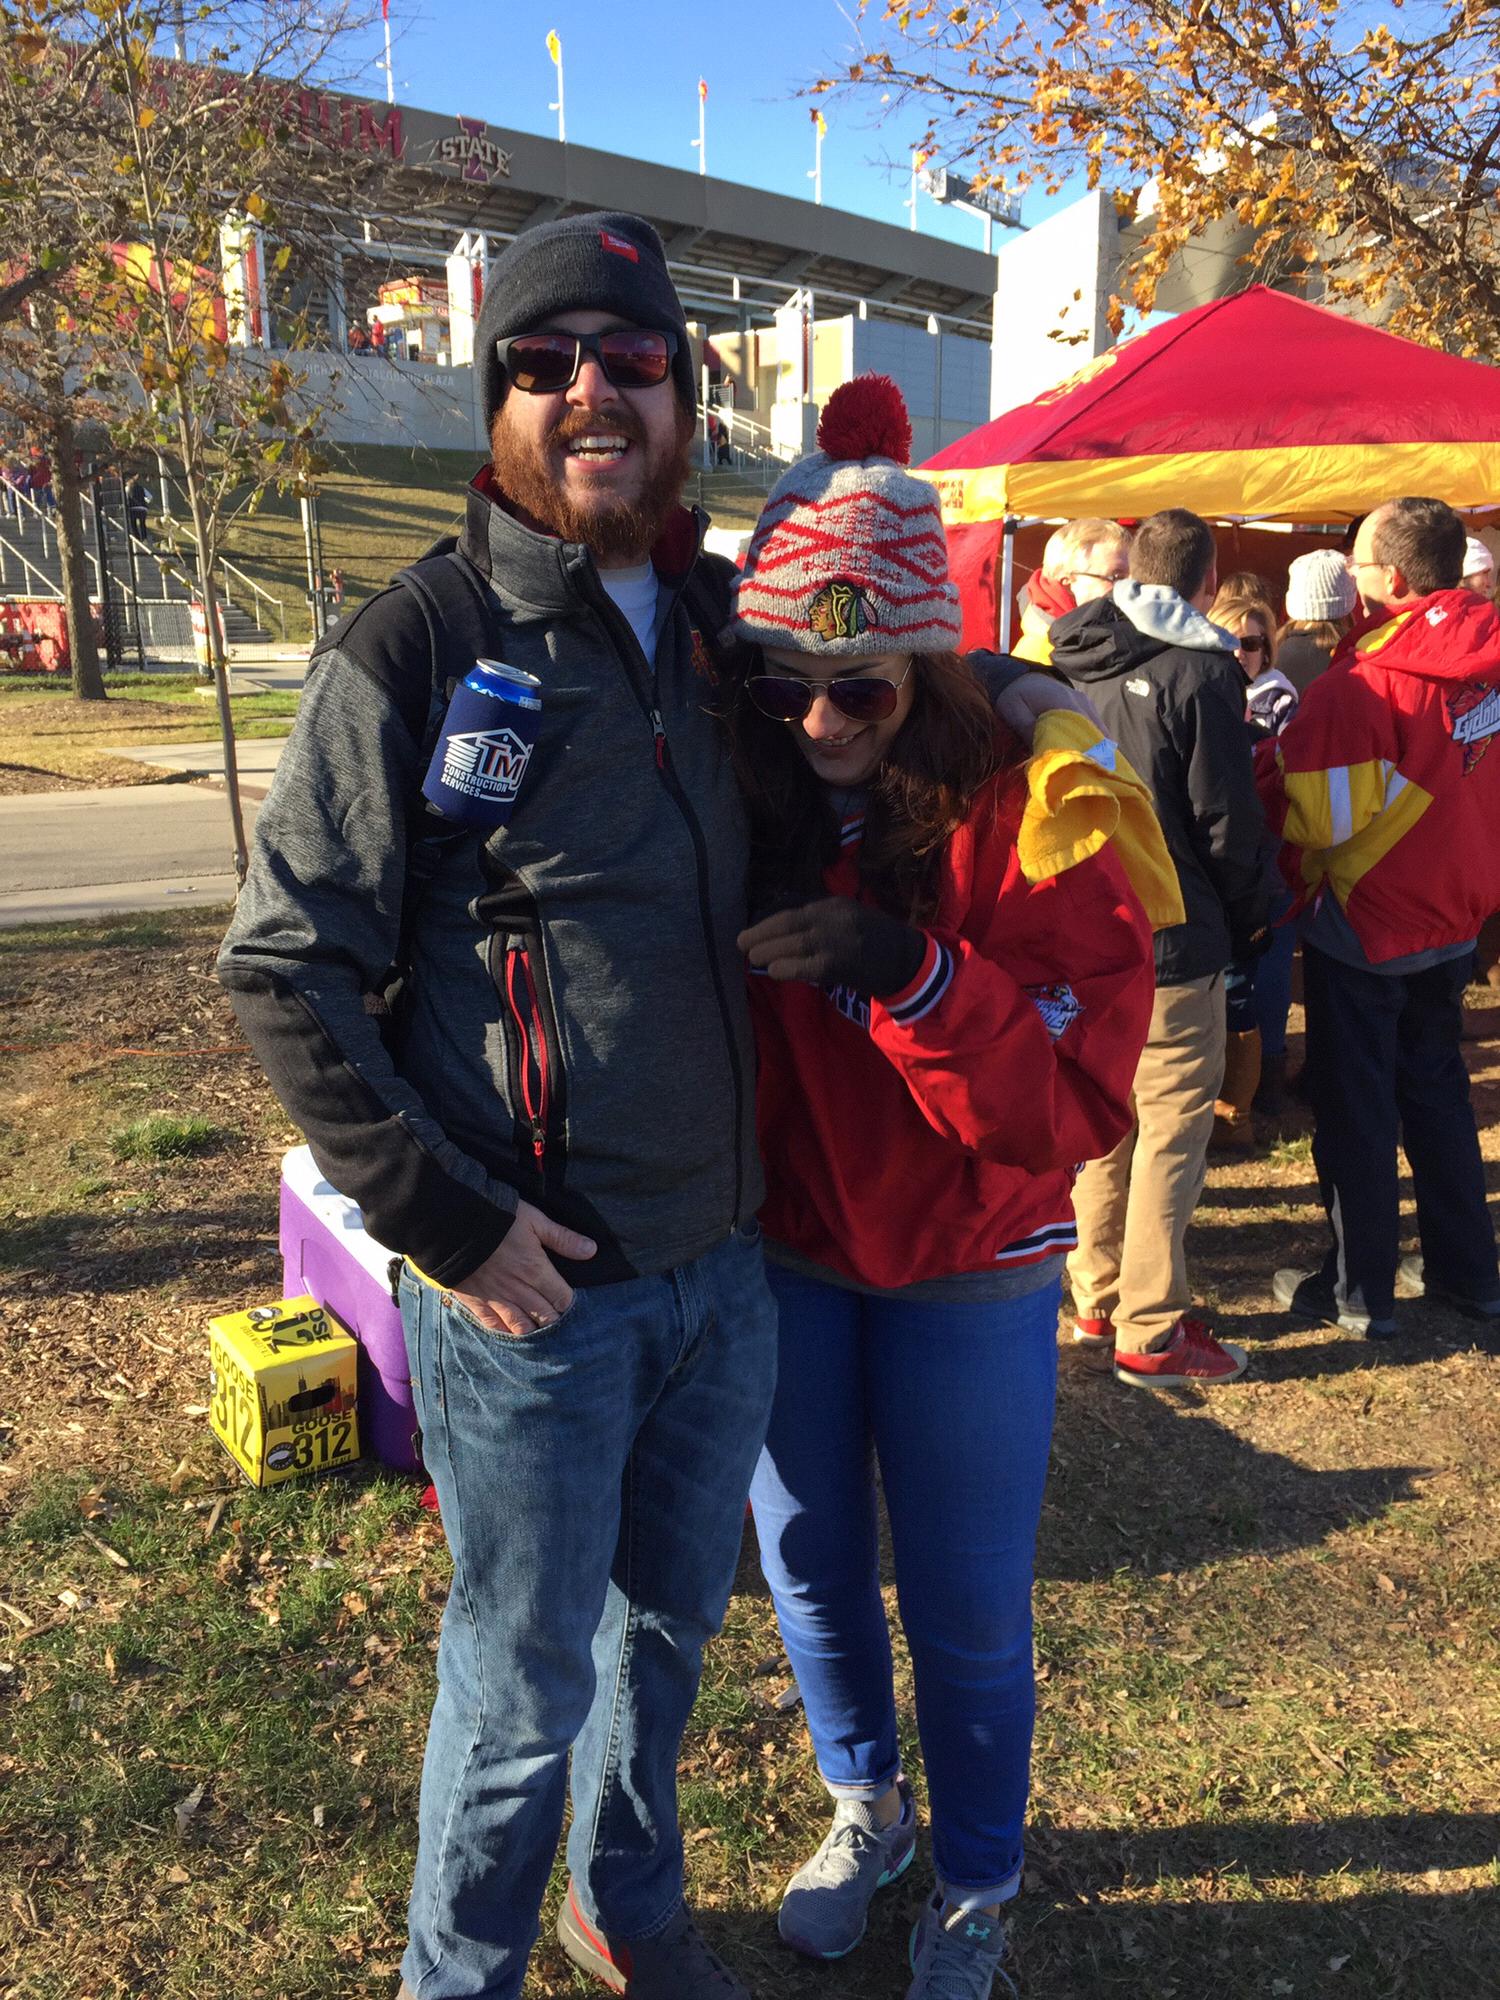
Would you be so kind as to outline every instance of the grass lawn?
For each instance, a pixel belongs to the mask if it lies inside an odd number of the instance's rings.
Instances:
[[[181,774],[108,754],[115,746],[207,741],[218,737],[217,707],[193,676],[121,675],[106,677],[110,699],[104,703],[72,701],[67,684],[33,679],[0,685],[0,795],[180,781]],[[231,702],[237,735],[244,739],[282,737],[289,732],[298,701],[295,690],[235,696]]]
[[[319,507],[325,572],[342,571],[348,604],[358,603],[381,589],[400,568],[418,558],[438,537],[457,531],[462,522],[464,489],[480,462],[475,453],[377,446],[330,446],[331,468],[320,478]],[[307,639],[310,633],[305,545],[298,501],[294,495],[272,492],[253,515],[241,517],[230,531],[224,553],[286,605],[289,640]]]
[[[206,1323],[211,1313],[277,1297],[276,1161],[292,1136],[209,974],[223,912],[183,912],[116,923],[0,933],[0,1120],[0,1715],[0,1993],[8,2000],[346,2000],[394,1993],[437,1622],[449,1576],[440,1531],[411,1484],[374,1470],[260,1495],[242,1486],[206,1430]],[[1223,1329],[1252,1347],[1251,1377],[1216,1393],[1120,1389],[1094,1358],[1066,1348],[1037,1594],[1040,1695],[1031,1862],[1014,1923],[1024,1993],[1036,2000],[1467,2000],[1492,1991],[1500,1901],[1495,1772],[1500,1730],[1500,1366],[1463,1321],[1419,1305],[1401,1307],[1407,1338],[1375,1345],[1328,1330],[1294,1331],[1270,1309],[1268,1278],[1277,1263],[1309,1261],[1320,1236],[1307,1145],[1292,1137],[1266,1158],[1214,1168],[1191,1250]],[[820,1838],[826,1814],[799,1715],[776,1706],[788,1674],[749,1549],[723,1637],[712,1646],[681,1774],[691,1887],[708,1931],[762,2000],[900,2000],[905,1934],[922,1896],[927,1856],[879,1906],[858,1955],[828,1969],[792,1959],[776,1942],[772,1915],[783,1878]],[[1500,1009],[1489,1003],[1494,1035],[1470,1047],[1494,1190],[1500,1194]],[[545,1932],[526,1993],[547,2000],[584,1993]]]
[[[320,478],[320,517],[325,571],[342,570],[348,603],[358,603],[382,588],[399,569],[418,558],[438,537],[457,532],[463,520],[464,489],[479,465],[476,453],[381,446],[330,446],[331,469]],[[294,496],[270,494],[255,515],[239,520],[231,532],[225,553],[286,605],[289,639],[306,639],[311,631],[306,599],[306,556],[298,502]],[[705,482],[705,505],[719,526],[753,527],[763,496],[747,501],[710,475]],[[686,497],[696,499],[696,476]]]

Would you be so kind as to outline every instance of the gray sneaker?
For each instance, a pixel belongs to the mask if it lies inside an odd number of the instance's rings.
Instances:
[[[610,1990],[633,2000],[752,2000],[748,1990],[707,1945],[685,1905],[665,1930],[650,1939],[610,1940],[584,1916],[571,1880],[557,1922],[557,1936],[570,1962]]]
[[[1294,1317],[1311,1323],[1327,1325],[1358,1333],[1372,1339],[1388,1339],[1396,1336],[1399,1330],[1394,1317],[1373,1318],[1366,1309],[1338,1302],[1331,1287],[1324,1284],[1317,1273],[1281,1268],[1274,1273],[1272,1289],[1277,1302]]]
[[[1402,1297],[1425,1298],[1428,1302],[1447,1307],[1470,1319],[1491,1323],[1500,1318],[1500,1298],[1479,1300],[1426,1280],[1423,1258],[1418,1254],[1403,1258],[1398,1269],[1397,1290]]]
[[[976,1912],[958,1912],[943,1922],[944,1896],[941,1890],[935,1892],[911,1935],[910,1958],[914,1976],[905,2000],[988,2000],[996,1993],[1018,2000],[1018,1989],[1002,1965],[1010,1950],[1005,1926],[1001,1920]]]
[[[838,1959],[853,1949],[864,1935],[869,1905],[878,1890],[895,1882],[911,1863],[915,1851],[916,1817],[910,1786],[900,1778],[901,1815],[893,1825],[882,1829],[870,1804],[848,1799],[838,1801],[832,1828],[816,1853],[791,1879],[779,1910],[778,1929],[783,1941],[797,1951],[819,1959]]]

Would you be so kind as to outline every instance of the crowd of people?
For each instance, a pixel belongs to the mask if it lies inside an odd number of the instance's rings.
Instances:
[[[1081,1245],[1070,1265],[1075,1341],[1113,1349],[1118,1380],[1232,1381],[1247,1361],[1194,1311],[1182,1247],[1212,1147],[1254,1144],[1253,1114],[1287,1109],[1286,1036],[1296,952],[1301,951],[1308,1031],[1301,1093],[1314,1112],[1313,1151],[1330,1237],[1319,1267],[1269,1274],[1276,1301],[1296,1317],[1386,1338],[1396,1333],[1395,1292],[1439,1299],[1476,1320],[1500,1320],[1500,1282],[1462,1050],[1464,987],[1491,963],[1500,888],[1500,778],[1484,759],[1500,723],[1500,632],[1493,553],[1443,502],[1400,497],[1352,525],[1344,549],[1313,548],[1290,563],[1280,622],[1269,582],[1249,572],[1218,579],[1212,530],[1182,509],[1150,517],[1131,536],[1116,522],[1073,521],[1051,537],[1023,618],[1023,647],[1089,689],[1112,737],[1147,779],[1183,885],[1187,924],[1156,933],[1157,1015],[1136,1080],[1136,1126],[1112,1157],[1085,1165],[1075,1191]],[[1397,1144],[1412,1167],[1421,1253],[1401,1258]]]
[[[1194,1307],[1183,1247],[1215,1125],[1244,1125],[1254,1038],[1281,1017],[1294,924],[1302,928],[1319,1154],[1332,1243],[1321,1270],[1275,1276],[1297,1314],[1388,1332],[1397,1119],[1414,1165],[1426,1291],[1492,1316],[1500,1298],[1458,1042],[1457,1003],[1481,918],[1500,908],[1498,615],[1461,585],[1463,527],[1437,502],[1399,499],[1362,522],[1350,559],[1316,550],[1296,576],[1282,627],[1258,578],[1219,579],[1212,531],[1186,511],[1061,529],[1033,581],[1019,657],[965,654],[935,489],[906,471],[911,425],[893,384],[863,377],[829,399],[815,450],[771,491],[741,571],[702,552],[706,519],[680,504],[696,423],[689,331],[656,232],[637,216],[600,212],[537,225],[491,267],[475,344],[492,455],[467,491],[464,529],[343,620],[317,651],[218,968],[241,1023],[322,1168],[394,1251],[422,1444],[454,1560],[422,1779],[402,2000],[519,1996],[571,1787],[561,1948],[599,1986],[643,2000],[749,2000],[685,1905],[675,1768],[705,1645],[725,1612],[750,1497],[761,1556],[831,1807],[827,1838],[789,1867],[776,1925],[792,1951],[833,1960],[860,1945],[871,1899],[903,1878],[918,1850],[917,1799],[903,1761],[880,1574],[877,1487],[884,1490],[926,1782],[932,1871],[910,1938],[908,2000],[975,2000],[1015,1991],[1003,1917],[1020,1884],[1033,1722],[1031,1571],[1051,1438],[1060,1322],[1135,1387],[1228,1381],[1247,1364]]]

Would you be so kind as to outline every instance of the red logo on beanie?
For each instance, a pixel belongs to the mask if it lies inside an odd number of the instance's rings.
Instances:
[[[602,248],[608,252],[625,258],[634,263],[639,262],[639,252],[636,246],[627,240],[609,231],[601,230],[600,241]]]

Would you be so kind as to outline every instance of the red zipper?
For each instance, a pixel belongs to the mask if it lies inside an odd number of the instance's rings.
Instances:
[[[528,950],[524,946],[508,954],[506,968],[506,990],[508,1003],[521,1032],[523,1055],[520,1081],[523,1107],[530,1129],[534,1154],[540,1168],[544,1161],[546,1146],[546,1122],[549,1094],[549,1078],[546,1040],[542,1025],[536,986]],[[519,963],[526,991],[524,1006],[517,993],[516,969]],[[536,1092],[532,1088],[532,1065],[536,1071]]]

